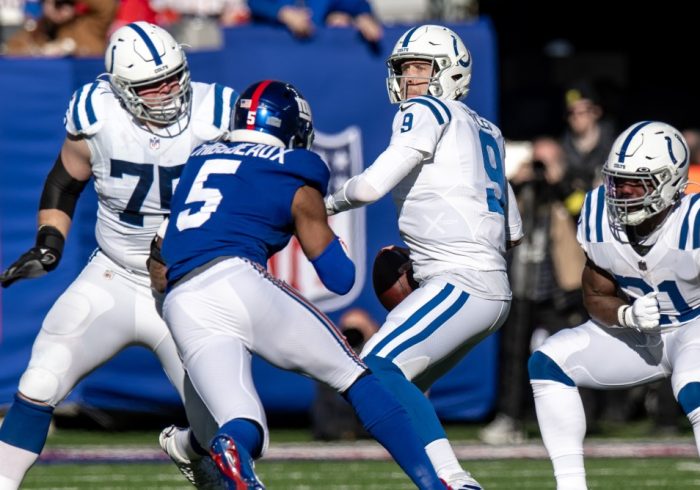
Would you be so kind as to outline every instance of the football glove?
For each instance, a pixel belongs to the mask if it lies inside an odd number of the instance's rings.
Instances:
[[[6,270],[0,276],[0,282],[3,288],[8,287],[16,281],[25,278],[35,278],[40,277],[53,270],[57,267],[61,257],[65,241],[64,237],[58,229],[52,226],[43,226],[38,230],[35,246],[27,251]]]
[[[660,314],[657,296],[658,292],[654,291],[636,299],[632,305],[622,305],[618,310],[618,320],[621,326],[633,328],[639,331],[643,331],[658,328],[660,320]]]

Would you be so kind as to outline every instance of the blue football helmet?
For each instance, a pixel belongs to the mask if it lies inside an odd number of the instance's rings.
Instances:
[[[231,141],[247,141],[273,145],[292,149],[297,148],[309,149],[313,143],[314,134],[311,111],[309,104],[295,87],[288,83],[270,80],[264,80],[250,85],[239,97],[234,107],[231,119],[231,131],[227,139]]]

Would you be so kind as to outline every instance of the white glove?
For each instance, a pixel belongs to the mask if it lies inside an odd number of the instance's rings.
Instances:
[[[337,211],[334,197],[332,194],[325,197],[324,202],[326,210],[328,216],[333,216]]]
[[[632,305],[622,305],[618,310],[618,320],[621,326],[632,328],[641,331],[657,328],[659,326],[660,316],[659,306],[657,298],[658,292],[654,291],[636,299]]]

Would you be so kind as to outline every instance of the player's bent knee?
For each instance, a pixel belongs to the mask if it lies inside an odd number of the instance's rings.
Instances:
[[[530,380],[544,380],[560,382],[568,386],[574,387],[576,386],[573,380],[568,376],[564,372],[559,365],[546,355],[539,351],[535,351],[530,357],[528,364],[528,369]]]
[[[19,383],[19,391],[26,399],[39,403],[44,403],[50,405],[56,405],[60,400],[56,399],[58,395],[59,387],[59,379],[55,373],[43,368],[29,368],[22,376]]]
[[[363,359],[365,363],[372,372],[378,375],[382,373],[400,373],[403,377],[403,373],[399,367],[395,363],[388,359],[373,355],[369,355]]]
[[[688,415],[692,412],[700,407],[700,382],[692,382],[685,385],[678,393],[678,401],[686,415]]]

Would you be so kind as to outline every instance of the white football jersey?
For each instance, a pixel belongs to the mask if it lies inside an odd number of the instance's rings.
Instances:
[[[589,259],[599,267],[611,274],[631,301],[653,291],[657,291],[661,317],[660,324],[662,328],[681,325],[700,316],[700,215],[700,195],[684,196],[654,233],[659,237],[645,256],[639,255],[627,241],[624,231],[620,231],[621,241],[616,239],[610,226],[604,197],[605,189],[601,186],[587,194],[578,227],[578,239]]]
[[[487,299],[509,299],[511,295],[506,272],[505,249],[507,240],[515,241],[522,236],[522,225],[515,201],[504,173],[504,144],[500,129],[458,101],[445,101],[429,96],[413,97],[402,103],[394,119],[391,144],[419,150],[425,158],[394,189],[392,193],[399,215],[398,223],[401,236],[410,249],[415,275],[420,280],[446,273],[453,274],[467,291]]]
[[[91,163],[98,200],[96,231],[97,242],[104,253],[121,266],[138,273],[147,274],[146,265],[150,243],[160,225],[169,214],[170,201],[183,168],[192,150],[203,142],[218,138],[226,133],[229,127],[230,113],[237,96],[233,89],[217,84],[192,83],[192,118],[184,132],[174,137],[157,136],[135,123],[131,114],[123,108],[107,82],[99,79],[78,89],[71,98],[65,119],[65,128],[70,135],[85,137],[91,152]]]

